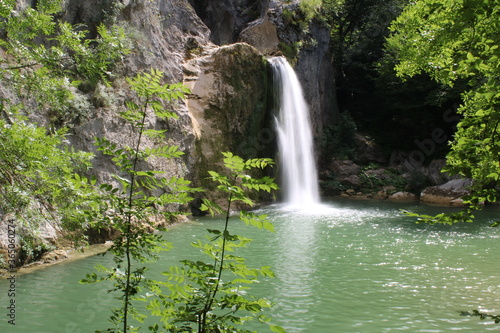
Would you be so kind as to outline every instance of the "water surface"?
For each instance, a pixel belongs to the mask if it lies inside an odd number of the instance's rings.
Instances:
[[[459,311],[477,309],[500,314],[500,267],[498,263],[498,248],[500,229],[487,227],[489,223],[500,215],[498,209],[490,209],[481,215],[477,223],[440,226],[419,225],[399,213],[400,209],[410,209],[424,213],[439,213],[442,208],[409,204],[363,201],[336,201],[305,210],[279,206],[267,207],[259,212],[269,214],[277,230],[273,233],[245,226],[236,220],[231,223],[232,232],[255,239],[245,251],[250,266],[272,265],[278,278],[264,280],[253,289],[256,295],[265,295],[277,304],[270,313],[276,323],[285,327],[290,332],[328,333],[335,332],[443,332],[458,331],[469,332],[500,331],[500,326],[486,320],[460,316]],[[108,327],[109,310],[115,302],[104,284],[81,285],[77,282],[98,263],[111,264],[110,256],[96,256],[74,262],[64,263],[26,275],[18,276],[16,280],[16,327],[6,324],[7,280],[0,281],[0,304],[3,311],[0,323],[0,332],[46,333],[69,332],[91,332]],[[161,260],[153,266],[150,274],[159,280],[166,267],[190,256],[198,256],[197,250],[186,244],[205,235],[207,228],[223,227],[220,219],[202,218],[192,223],[175,227],[165,236],[175,244],[175,249],[164,254]],[[257,326],[256,331],[266,332],[265,327]]]

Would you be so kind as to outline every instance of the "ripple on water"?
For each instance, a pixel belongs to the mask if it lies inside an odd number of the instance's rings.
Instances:
[[[499,329],[490,321],[481,321],[475,317],[460,317],[458,312],[474,309],[483,309],[492,313],[500,313],[500,269],[494,264],[497,260],[497,244],[500,230],[475,224],[446,226],[415,225],[412,220],[399,214],[400,205],[345,202],[316,206],[309,210],[285,208],[279,205],[259,210],[260,214],[268,214],[276,229],[275,234],[235,223],[233,232],[255,239],[243,253],[251,267],[270,265],[278,277],[274,279],[261,278],[262,282],[253,286],[251,294],[267,297],[278,305],[270,311],[274,322],[287,328],[289,332],[329,333],[334,332],[392,332],[396,331],[417,332],[481,332]],[[22,333],[54,333],[54,327],[63,327],[70,331],[90,332],[108,327],[107,319],[111,302],[106,303],[106,287],[81,285],[77,283],[97,263],[102,263],[103,257],[96,257],[94,262],[84,260],[19,277],[19,304],[24,308],[19,313]],[[199,223],[176,227],[170,236],[175,243],[174,250],[163,255],[157,268],[152,268],[151,274],[160,274],[167,265],[174,264],[194,252],[186,244],[205,235],[206,229],[221,221],[214,219],[200,219]],[[253,328],[259,332],[265,332],[260,326]]]

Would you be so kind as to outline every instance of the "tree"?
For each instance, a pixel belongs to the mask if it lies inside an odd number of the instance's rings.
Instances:
[[[210,179],[217,184],[217,190],[225,196],[225,209],[205,199],[202,209],[215,213],[224,213],[224,230],[208,229],[208,241],[197,241],[191,244],[205,254],[206,260],[182,260],[183,267],[173,266],[163,273],[169,280],[159,283],[152,291],[153,295],[158,297],[150,301],[149,308],[153,314],[160,317],[164,328],[169,332],[196,332],[200,333],[227,332],[252,333],[248,330],[238,327],[255,319],[268,325],[273,332],[285,332],[284,328],[270,323],[270,319],[262,313],[264,309],[272,306],[271,302],[264,298],[257,298],[248,293],[249,285],[257,283],[258,276],[275,277],[270,267],[252,268],[248,267],[244,257],[238,255],[237,249],[248,246],[251,240],[239,235],[231,234],[229,228],[232,206],[239,202],[251,207],[255,204],[248,196],[248,192],[271,191],[278,188],[273,179],[268,177],[256,178],[252,176],[252,171],[265,168],[274,163],[270,158],[258,158],[245,160],[226,151],[223,159],[226,172],[222,174],[209,170]],[[260,215],[250,212],[240,211],[239,220],[254,227],[274,231],[274,227],[268,220],[266,215]],[[156,324],[151,330],[157,332],[160,328]]]
[[[499,200],[500,156],[500,51],[500,0],[418,0],[407,5],[402,13],[391,25],[392,34],[387,40],[388,52],[393,52],[397,60],[395,68],[399,76],[407,78],[426,73],[438,82],[451,86],[463,79],[467,84],[467,89],[462,94],[463,102],[459,110],[462,117],[447,157],[446,172],[473,179],[472,194],[467,198],[468,209],[459,214],[451,215],[441,214],[430,221],[445,223],[464,220],[470,221],[473,216],[473,211],[480,208],[482,203],[495,202]]]
[[[156,229],[155,218],[161,216],[168,220],[170,216],[175,214],[166,209],[171,204],[186,204],[193,199],[189,195],[199,189],[189,187],[189,181],[179,177],[165,178],[160,170],[141,170],[141,162],[151,158],[177,158],[184,154],[176,146],[162,145],[144,148],[144,140],[146,136],[160,142],[165,139],[166,130],[156,130],[148,127],[147,117],[150,113],[159,119],[178,118],[177,114],[164,109],[163,102],[181,99],[189,90],[181,84],[162,84],[163,73],[153,69],[151,72],[139,74],[128,82],[135,93],[137,102],[131,100],[126,103],[127,109],[119,115],[127,123],[133,139],[133,146],[122,146],[111,142],[106,138],[96,138],[96,145],[103,154],[111,156],[120,173],[115,175],[118,184],[106,183],[97,185],[95,181],[79,176],[75,177],[74,186],[83,192],[89,193],[89,208],[83,212],[83,218],[96,228],[112,228],[120,233],[110,250],[117,266],[111,268],[99,267],[104,274],[101,278],[96,273],[88,274],[82,283],[92,283],[104,280],[113,281],[113,291],[119,291],[120,308],[114,309],[110,318],[115,327],[106,332],[138,332],[130,323],[131,317],[142,323],[145,316],[136,310],[132,302],[144,287],[151,282],[144,277],[147,268],[141,264],[157,258],[156,252],[168,249],[169,244],[163,241],[161,234],[151,232]]]
[[[50,221],[61,220],[63,228],[68,231],[81,227],[79,223],[72,218],[74,209],[80,204],[83,198],[80,194],[72,185],[73,176],[75,172],[86,172],[91,166],[92,154],[74,151],[65,142],[65,129],[47,134],[46,129],[29,123],[25,118],[18,115],[7,120],[0,119],[0,210],[2,214],[11,214],[16,220],[18,234],[21,238],[22,251],[18,265],[37,259],[47,249],[47,245],[36,238],[36,232],[41,224]]]
[[[46,222],[62,220],[64,230],[81,229],[81,224],[73,215],[86,200],[72,185],[74,172],[86,172],[90,167],[91,154],[73,151],[66,140],[67,130],[64,125],[71,125],[87,111],[78,104],[83,97],[77,94],[77,87],[85,81],[92,84],[109,79],[109,69],[114,61],[127,53],[126,40],[122,30],[116,27],[99,27],[99,36],[94,39],[86,39],[86,30],[81,26],[73,26],[56,18],[61,9],[61,0],[36,0],[33,6],[24,5],[20,0],[1,0],[0,5],[0,80],[2,87],[0,99],[0,211],[4,214],[13,214],[17,221],[22,238],[23,260],[32,260],[43,253],[46,246],[36,236],[39,225]],[[50,119],[48,127],[33,123],[30,119],[46,114]]]
[[[177,114],[164,110],[162,102],[180,99],[190,91],[181,84],[160,84],[164,73],[153,70],[128,80],[140,102],[127,102],[127,110],[121,113],[121,117],[129,124],[134,142],[133,147],[126,146],[122,147],[104,138],[98,138],[96,144],[104,154],[111,156],[119,171],[115,176],[119,184],[97,184],[91,179],[75,176],[74,187],[89,195],[89,204],[82,217],[95,227],[102,228],[112,227],[120,233],[110,250],[116,265],[111,268],[97,267],[101,274],[90,273],[80,282],[89,283],[111,281],[121,305],[112,311],[110,319],[114,326],[104,332],[137,332],[142,328],[132,325],[132,319],[142,324],[147,316],[135,307],[136,301],[149,301],[148,308],[153,315],[161,317],[162,325],[157,324],[147,327],[152,332],[196,332],[204,333],[220,331],[249,332],[234,328],[233,324],[241,324],[250,319],[236,313],[246,311],[264,323],[270,321],[261,313],[262,308],[272,306],[268,300],[244,297],[242,284],[253,284],[257,275],[274,276],[269,267],[250,269],[244,263],[244,258],[228,253],[246,245],[250,240],[237,235],[231,235],[228,230],[232,202],[239,201],[249,205],[254,204],[246,195],[244,189],[269,192],[277,187],[273,179],[266,177],[259,179],[249,176],[250,169],[262,169],[273,163],[270,159],[253,159],[246,161],[229,153],[224,153],[224,165],[231,171],[229,176],[221,175],[213,171],[209,172],[212,180],[218,183],[217,188],[227,195],[226,221],[224,230],[208,230],[212,234],[207,243],[200,241],[193,244],[210,257],[210,264],[200,261],[182,260],[184,267],[172,267],[164,274],[168,281],[159,281],[148,278],[145,263],[157,259],[157,252],[168,250],[171,245],[163,239],[161,233],[151,232],[159,227],[154,225],[154,217],[163,215],[167,218],[176,213],[164,208],[174,204],[186,204],[193,199],[190,194],[201,190],[190,186],[190,182],[182,178],[164,178],[159,170],[141,170],[140,162],[152,158],[176,158],[184,154],[175,146],[159,146],[152,148],[142,148],[145,135],[164,142],[166,132],[150,129],[146,121],[149,113],[161,119],[177,118]],[[240,219],[259,228],[273,229],[266,217],[248,213],[240,213]],[[213,211],[221,209],[218,205],[205,200],[204,209]],[[228,271],[239,277],[233,280],[223,281],[222,273]],[[285,332],[280,326],[269,325],[276,332]],[[214,309],[226,309],[227,313],[220,315]],[[161,291],[166,286],[166,292]]]
[[[4,105],[16,105],[18,100],[25,104],[29,102],[30,107],[21,106],[22,111],[27,115],[45,112],[53,123],[59,127],[71,125],[82,118],[85,108],[74,106],[78,100],[75,93],[78,87],[88,86],[93,87],[99,82],[110,82],[110,69],[115,62],[129,52],[129,45],[123,29],[117,26],[106,27],[103,23],[97,27],[98,36],[93,39],[88,38],[89,32],[81,25],[73,25],[56,18],[62,7],[62,0],[36,0],[34,7],[23,7],[18,0],[1,0],[0,5],[0,47],[3,52],[0,61],[0,79],[13,95],[4,99]]]

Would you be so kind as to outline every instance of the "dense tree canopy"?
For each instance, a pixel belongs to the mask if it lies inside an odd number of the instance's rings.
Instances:
[[[462,94],[463,102],[459,110],[463,117],[458,126],[452,146],[452,150],[448,155],[448,172],[475,180],[471,202],[473,206],[481,202],[492,202],[498,200],[498,185],[500,170],[500,51],[499,47],[500,37],[500,0],[417,0],[408,5],[403,12],[391,25],[392,35],[387,41],[388,49],[396,55],[397,60],[396,71],[400,77],[409,77],[426,73],[438,82],[451,86],[463,79],[467,84],[467,90]]]

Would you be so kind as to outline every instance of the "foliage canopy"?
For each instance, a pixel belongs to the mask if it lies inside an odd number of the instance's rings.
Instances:
[[[395,54],[398,61],[396,68],[397,74],[402,77],[410,77],[423,73],[427,73],[438,82],[452,86],[459,80],[465,80],[468,86],[467,90],[463,94],[463,103],[458,111],[463,115],[452,143],[452,149],[447,158],[448,164],[446,171],[450,173],[473,179],[472,195],[468,200],[471,209],[479,208],[482,202],[496,202],[499,198],[498,182],[500,177],[500,56],[500,1],[496,0],[419,0],[408,4],[402,14],[391,25],[392,34],[387,40],[387,49]]]

